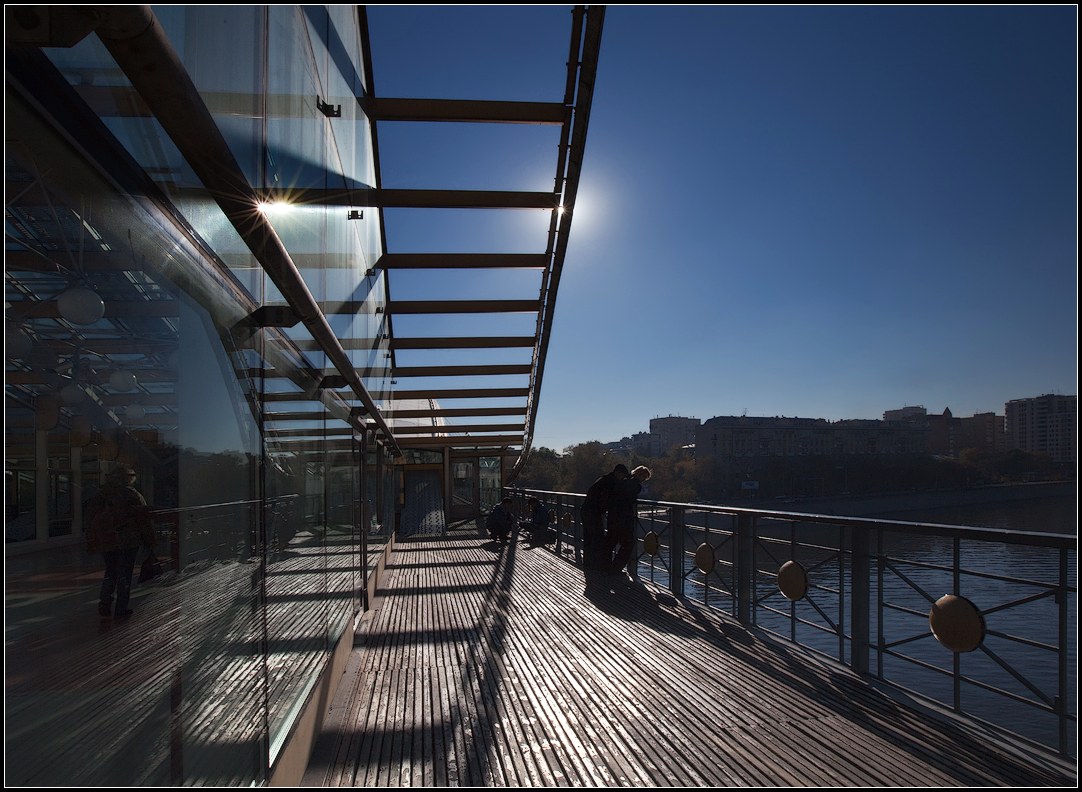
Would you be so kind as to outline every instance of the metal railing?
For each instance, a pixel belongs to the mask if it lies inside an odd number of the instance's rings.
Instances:
[[[640,500],[635,560],[628,571],[683,597],[727,612],[731,617],[849,666],[854,672],[1073,758],[1077,725],[1076,536],[1070,535]],[[553,550],[570,560],[581,563],[582,525],[579,511],[584,495],[532,490],[510,490],[525,514],[524,497],[539,497],[553,512]]]

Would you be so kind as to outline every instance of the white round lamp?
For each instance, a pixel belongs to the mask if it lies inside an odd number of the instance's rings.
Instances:
[[[102,318],[105,312],[105,306],[101,297],[93,290],[83,287],[74,287],[65,291],[57,298],[60,315],[66,320],[74,324],[83,325],[93,324]]]
[[[68,407],[72,407],[81,404],[86,398],[86,393],[84,389],[75,383],[70,381],[59,390],[59,396],[61,403]]]
[[[119,391],[125,392],[134,390],[137,385],[137,378],[133,372],[121,370],[113,372],[109,378],[109,383],[112,388]]]

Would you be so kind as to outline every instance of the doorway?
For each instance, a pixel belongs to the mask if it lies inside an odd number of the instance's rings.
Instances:
[[[502,470],[500,457],[473,457],[456,459],[451,462],[451,496],[450,519],[455,521],[475,518],[490,511],[499,502],[502,491]]]

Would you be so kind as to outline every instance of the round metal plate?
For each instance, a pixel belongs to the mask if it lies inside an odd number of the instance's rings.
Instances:
[[[647,554],[655,556],[658,554],[659,544],[659,538],[657,532],[650,531],[644,536],[643,541],[644,549]]]
[[[714,548],[710,545],[706,543],[701,543],[697,549],[695,555],[695,563],[697,568],[706,575],[714,569],[716,562],[716,558]]]
[[[791,560],[782,565],[778,573],[778,586],[783,595],[790,600],[795,601],[802,599],[806,595],[808,588],[808,580],[806,571],[800,563]]]
[[[986,635],[986,626],[983,616],[975,604],[963,597],[955,595],[944,595],[933,604],[929,613],[929,622],[932,633],[942,645],[953,652],[960,653],[973,651],[980,645]]]

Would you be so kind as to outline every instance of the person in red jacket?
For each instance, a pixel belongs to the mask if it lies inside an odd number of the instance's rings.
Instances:
[[[126,618],[132,614],[129,604],[135,561],[140,547],[153,548],[153,533],[146,501],[134,486],[136,475],[131,467],[119,465],[108,474],[106,482],[99,491],[86,502],[84,509],[87,545],[90,552],[100,552],[104,559],[105,570],[100,592],[98,612],[103,617]],[[115,612],[113,608],[114,593],[116,598]]]

